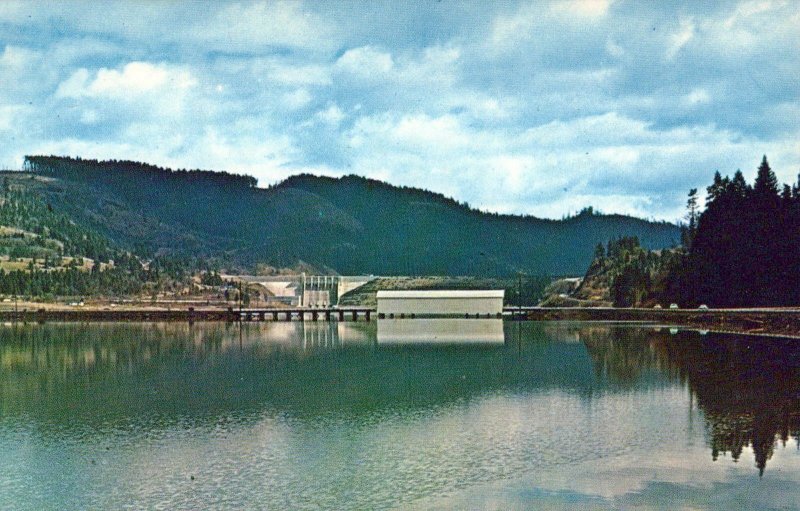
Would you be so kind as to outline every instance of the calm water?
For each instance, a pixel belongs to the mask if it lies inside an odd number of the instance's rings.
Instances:
[[[637,326],[590,323],[504,323],[498,320],[390,320],[377,323],[291,323],[170,325],[133,324],[0,326],[0,509],[643,509],[800,509],[800,341],[720,335]]]

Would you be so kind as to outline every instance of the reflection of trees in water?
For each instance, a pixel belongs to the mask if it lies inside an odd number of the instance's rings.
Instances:
[[[120,374],[129,374],[146,361],[172,356],[206,357],[221,350],[228,328],[225,324],[216,324],[200,328],[186,323],[135,324],[125,323],[61,323],[57,324],[14,324],[0,328],[0,404],[2,408],[23,407],[30,396],[58,390],[66,381],[87,383],[98,380],[118,378]]]
[[[187,323],[159,323],[155,324],[135,323],[61,323],[57,324],[14,324],[0,328],[0,367],[9,370],[15,369],[44,370],[52,375],[64,374],[89,369],[97,365],[127,366],[173,351],[213,352],[219,350],[226,332],[231,326],[218,323],[197,328]]]
[[[707,430],[713,459],[728,453],[735,460],[739,459],[745,447],[753,448],[756,465],[762,473],[778,442],[785,444],[793,436],[800,446],[800,344],[796,340],[711,333],[703,336],[695,332],[681,332],[672,336],[667,330],[657,331],[607,326],[592,326],[581,330],[581,339],[589,351],[597,372],[619,382],[630,382],[640,377],[644,371],[657,370],[688,385],[698,406],[705,414]]]
[[[660,344],[669,334],[655,331],[651,328],[628,326],[622,327],[605,324],[596,324],[588,326],[582,326],[576,331],[581,342],[586,346],[593,363],[596,376],[608,379],[612,382],[628,386],[634,385],[646,372],[675,377],[680,377],[672,364],[661,355]]]
[[[696,334],[668,340],[666,354],[687,379],[700,408],[705,411],[713,459],[728,452],[734,460],[738,460],[744,448],[749,445],[753,449],[757,466],[761,474],[773,453],[777,441],[787,442],[791,435],[800,444],[800,342],[789,339],[710,334],[702,337]]]

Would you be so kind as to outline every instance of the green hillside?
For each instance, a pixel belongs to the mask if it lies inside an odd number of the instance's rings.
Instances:
[[[287,268],[301,262],[345,274],[414,275],[467,275],[508,276],[520,271],[537,275],[581,274],[592,260],[595,245],[622,236],[637,236],[645,248],[662,248],[679,241],[678,227],[619,215],[582,214],[565,220],[546,220],[529,217],[491,214],[477,211],[446,197],[419,189],[398,187],[353,175],[337,179],[298,175],[267,189],[257,188],[255,178],[219,172],[175,171],[134,162],[99,161],[37,156],[26,158],[26,169],[39,178],[23,182],[55,209],[82,225],[107,237],[112,245],[147,256],[162,254],[216,259],[223,265],[249,269],[258,263]]]
[[[0,191],[0,295],[38,297],[105,295],[126,295],[162,291],[185,278],[182,262],[167,258],[150,259],[146,264],[125,250],[118,248],[102,234],[75,221],[45,200],[46,195],[38,192],[52,185],[52,179],[33,175],[5,172],[2,176],[2,187]]]

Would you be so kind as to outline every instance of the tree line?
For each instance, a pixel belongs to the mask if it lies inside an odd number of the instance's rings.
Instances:
[[[699,208],[697,189],[690,190],[687,205],[687,225],[683,226],[681,246],[668,251],[652,252],[641,249],[635,237],[610,241],[607,252],[599,249],[587,277],[597,274],[600,267],[611,273],[610,293],[615,306],[647,306],[656,303],[678,303],[685,307],[703,304],[714,307],[792,306],[800,304],[800,175],[795,185],[780,185],[764,155],[753,184],[748,184],[740,170],[730,177],[715,173],[712,184],[708,186],[704,208]]]
[[[0,294],[11,296],[55,298],[61,296],[129,296],[179,290],[189,282],[189,278],[198,268],[197,262],[169,257],[159,257],[144,263],[137,257],[125,252],[115,252],[115,258],[110,265],[104,266],[97,260],[88,270],[81,267],[76,263],[80,258],[73,259],[71,264],[62,267],[40,268],[31,260],[26,268],[9,271],[0,268]],[[210,279],[214,281],[221,280],[216,273],[206,271],[200,275],[205,280]]]
[[[120,177],[120,171],[124,172],[124,178],[133,177],[144,180],[171,180],[185,183],[200,182],[213,183],[224,186],[236,186],[244,188],[254,188],[258,182],[255,177],[220,171],[193,170],[181,169],[174,170],[140,162],[125,160],[113,160],[101,161],[94,159],[71,158],[51,155],[47,156],[35,156],[29,155],[24,157],[23,170],[30,172],[57,177],[78,177],[84,180],[87,176],[97,181],[112,180]]]
[[[752,187],[746,182],[741,172],[737,171],[731,179],[716,172],[712,185],[707,188],[706,208],[699,216],[696,227],[689,234],[687,263],[680,287],[686,292],[685,301],[720,306],[783,306],[800,304],[800,177],[794,186],[780,186],[764,155]]]

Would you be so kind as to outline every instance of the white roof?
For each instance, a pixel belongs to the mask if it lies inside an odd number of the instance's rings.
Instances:
[[[457,298],[461,299],[478,298],[503,298],[505,290],[410,290],[400,291],[380,290],[376,293],[378,299],[384,298],[403,299],[440,298]]]

